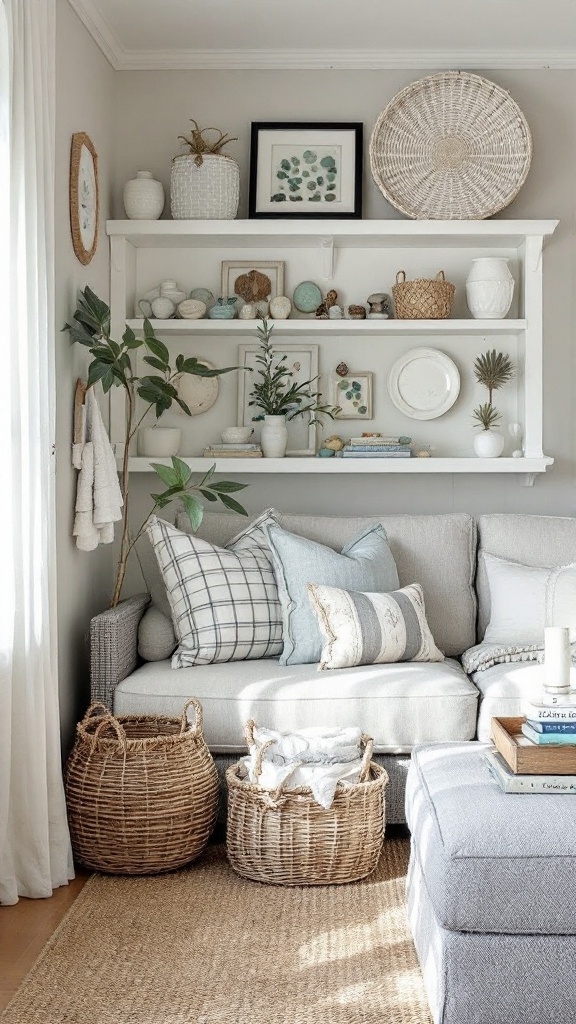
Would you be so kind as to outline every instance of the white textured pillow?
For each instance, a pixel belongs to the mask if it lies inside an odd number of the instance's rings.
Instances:
[[[225,549],[193,535],[184,533],[169,523],[153,517],[147,528],[164,580],[179,645],[172,658],[172,668],[278,656],[282,649],[282,627],[280,603],[264,527],[277,521],[269,509],[233,539]]]
[[[370,664],[393,663],[403,661],[436,662],[444,660],[444,655],[436,646],[426,619],[422,587],[418,583],[387,593],[364,593],[308,584],[308,594],[325,641],[319,669],[336,669]]]
[[[510,561],[482,552],[490,591],[490,620],[484,636],[485,643],[518,645],[543,644],[545,626],[564,626],[570,628],[570,642],[576,641],[576,563],[553,568],[533,567]]]

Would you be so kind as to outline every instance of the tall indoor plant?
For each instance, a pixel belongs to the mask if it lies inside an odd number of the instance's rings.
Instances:
[[[172,466],[152,463],[152,467],[166,487],[164,491],[152,494],[153,505],[136,533],[131,535],[129,527],[129,464],[130,446],[140,425],[153,410],[157,419],[176,402],[185,414],[191,415],[189,408],[179,396],[176,385],[178,376],[185,373],[202,377],[215,377],[237,368],[209,369],[195,358],[178,355],[172,369],[168,348],[155,335],[151,322],[144,320],[143,337],[138,337],[127,324],[120,343],[110,337],[110,307],[87,286],[80,294],[72,322],[63,328],[69,332],[72,339],[88,348],[93,358],[89,366],[87,386],[91,387],[100,382],[105,394],[114,386],[123,388],[126,400],[126,417],[125,440],[121,474],[121,489],[124,503],[119,557],[111,606],[116,606],[120,599],[129,555],[142,534],[149,519],[156,511],[179,499],[188,515],[192,528],[196,530],[203,519],[203,506],[196,494],[211,502],[218,501],[232,511],[246,516],[246,511],[231,495],[247,486],[231,481],[213,482],[214,466],[199,478],[193,479],[191,470],[183,460],[172,456]],[[156,370],[157,374],[138,376],[132,366],[132,353],[145,349],[144,362]],[[136,413],[137,395],[145,405],[142,412]]]
[[[319,423],[324,415],[334,418],[340,408],[321,403],[322,393],[314,389],[318,381],[318,376],[300,383],[295,381],[293,373],[286,364],[286,355],[279,355],[274,349],[270,340],[273,328],[265,318],[261,318],[261,324],[257,328],[260,344],[255,360],[259,367],[256,371],[257,378],[252,383],[248,405],[261,411],[254,416],[253,420],[264,420],[261,438],[263,454],[267,457],[280,457],[285,454],[287,439],[286,421],[306,413],[311,413],[310,424]]]

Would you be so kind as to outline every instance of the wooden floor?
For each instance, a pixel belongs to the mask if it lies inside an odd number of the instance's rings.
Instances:
[[[76,878],[67,885],[56,889],[50,899],[20,899],[16,905],[0,907],[0,1012],[4,1009],[50,937],[90,876],[89,872],[77,869]]]

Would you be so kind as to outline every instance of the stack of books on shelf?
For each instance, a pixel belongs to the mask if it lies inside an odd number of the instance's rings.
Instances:
[[[218,443],[207,446],[202,453],[204,457],[213,459],[232,458],[262,458],[262,451],[260,445],[255,443]]]
[[[369,436],[367,437],[354,437],[345,445],[341,455],[345,458],[410,458],[412,454],[411,439],[402,436],[398,437],[385,437]]]
[[[550,705],[535,702],[526,705],[526,717],[502,718],[492,718],[492,735],[496,749],[486,752],[485,757],[489,769],[503,791],[509,793],[576,793],[576,703]]]

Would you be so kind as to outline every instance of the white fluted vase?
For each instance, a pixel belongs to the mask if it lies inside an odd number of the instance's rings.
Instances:
[[[152,172],[146,171],[137,171],[136,177],[124,183],[123,199],[126,215],[129,219],[158,219],[163,211],[165,199],[164,189],[162,183],[154,178]]]
[[[503,319],[509,311],[512,301],[514,289],[514,279],[510,271],[507,259],[498,257],[482,257],[472,261],[472,266],[466,279],[466,297],[468,307],[473,318],[478,319]]]
[[[500,456],[504,447],[504,438],[501,433],[489,429],[480,431],[474,437],[474,449],[477,456],[483,458],[496,458]]]
[[[265,415],[264,422],[261,432],[261,446],[264,457],[269,458],[280,458],[285,457],[288,438],[288,433],[285,416],[281,415]]]

